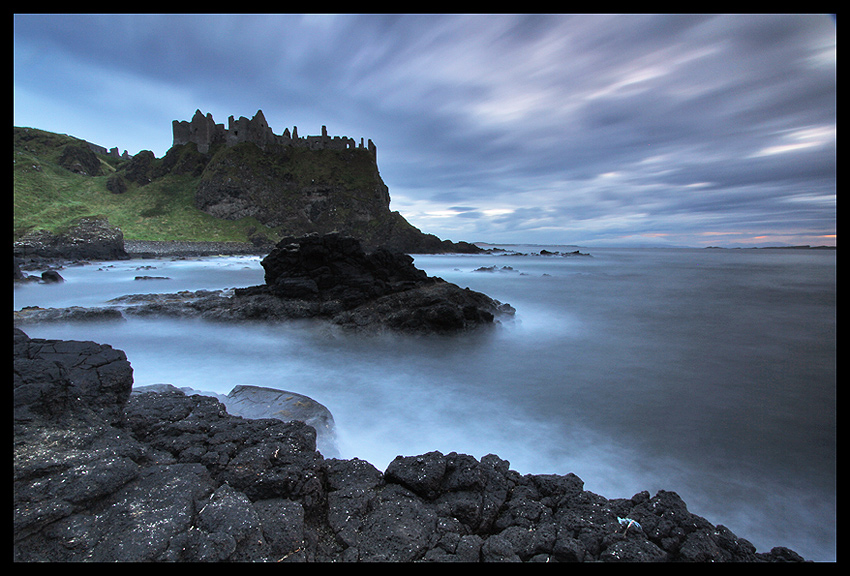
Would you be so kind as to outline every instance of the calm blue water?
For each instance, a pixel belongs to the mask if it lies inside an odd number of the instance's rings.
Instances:
[[[237,383],[270,386],[306,394],[329,407],[337,423],[341,458],[361,457],[383,470],[397,454],[414,455],[433,450],[503,457],[520,473],[575,473],[584,480],[586,488],[609,498],[628,497],[640,491],[674,490],[687,502],[690,510],[752,541],[760,551],[784,545],[813,560],[836,560],[836,256],[834,251],[581,248],[592,257],[555,257],[488,255],[418,255],[414,260],[428,273],[487,294],[517,308],[517,317],[492,330],[452,337],[351,336],[303,321],[275,326],[216,325],[193,321],[134,319],[123,323],[25,326],[31,337],[95,340],[126,351],[138,385],[164,382],[227,394]],[[96,305],[116,296],[130,293],[225,288],[263,283],[259,258],[236,257],[173,261],[155,260],[103,263],[63,269],[64,285],[26,285],[15,288],[14,307]],[[574,248],[516,246],[521,253]],[[170,280],[134,281],[136,275],[167,276]],[[477,268],[496,265],[499,272],[475,272]]]

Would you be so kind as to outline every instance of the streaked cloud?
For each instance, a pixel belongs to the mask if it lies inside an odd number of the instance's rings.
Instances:
[[[830,15],[311,15],[15,15],[14,121],[137,152],[149,148],[159,157],[171,146],[171,120],[190,118],[197,107],[224,123],[230,115],[250,117],[261,108],[276,134],[297,125],[301,134],[318,134],[324,124],[331,134],[370,138],[377,144],[379,167],[397,209],[422,230],[458,240],[576,243],[650,241],[699,245],[711,233],[724,235],[741,221],[758,225],[751,237],[834,238],[836,179],[836,26]]]

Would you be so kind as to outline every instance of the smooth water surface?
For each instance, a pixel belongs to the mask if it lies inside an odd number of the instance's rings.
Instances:
[[[784,545],[815,561],[836,559],[836,263],[834,250],[580,249],[591,256],[554,257],[510,255],[416,255],[414,263],[428,273],[487,294],[516,308],[516,317],[490,329],[454,336],[354,336],[309,321],[269,325],[212,324],[193,320],[132,319],[120,323],[23,326],[31,337],[95,340],[125,351],[133,366],[136,386],[163,382],[226,394],[237,384],[269,386],[309,395],[332,410],[337,426],[340,457],[365,459],[383,471],[394,457],[433,451],[500,455],[519,473],[577,473],[588,489],[609,498],[629,497],[642,490],[679,492],[691,511],[752,541],[760,551]],[[183,260],[134,260],[65,268],[65,284],[16,286],[14,306],[94,306],[121,294],[223,288],[263,283],[259,257],[220,257]],[[523,253],[572,248],[516,246]],[[168,280],[133,280],[136,275],[167,276]]]

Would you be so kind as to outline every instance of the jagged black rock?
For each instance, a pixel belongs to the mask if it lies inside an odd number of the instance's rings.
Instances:
[[[216,398],[179,392],[132,394],[132,369],[124,353],[102,343],[33,339],[17,328],[14,332],[14,560],[19,561],[309,561],[313,562],[508,561],[731,561],[738,562],[803,561],[799,555],[781,546],[760,554],[750,542],[692,513],[675,492],[639,493],[629,499],[608,499],[585,490],[581,479],[574,475],[521,475],[500,457],[434,453],[397,457],[383,473],[364,460],[326,458],[316,450],[316,430],[302,422],[232,417]],[[627,517],[632,521],[628,530],[620,522]]]

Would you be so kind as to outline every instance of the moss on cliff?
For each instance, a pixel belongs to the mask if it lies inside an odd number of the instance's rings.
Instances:
[[[122,230],[126,240],[247,241],[260,236],[274,242],[283,236],[338,231],[357,237],[369,249],[381,246],[405,252],[476,251],[474,246],[464,243],[457,245],[422,232],[407,222],[399,213],[390,211],[390,197],[370,151],[363,149],[315,150],[299,147],[270,145],[264,150],[248,142],[229,147],[220,144],[201,154],[194,143],[173,146],[160,160],[144,150],[131,160],[96,155],[102,166],[98,176],[76,173],[61,166],[59,162],[63,149],[83,143],[75,138],[27,128],[15,128],[14,163],[14,230],[16,238],[33,229],[56,231],[79,217],[103,215]]]
[[[391,217],[389,193],[368,151],[362,149],[344,150],[310,150],[302,148],[270,146],[264,151],[249,142],[218,150],[206,167],[200,180],[195,198],[195,207],[219,218],[234,220],[251,217],[283,234],[324,233],[336,230],[354,234],[369,246],[380,242]]]

